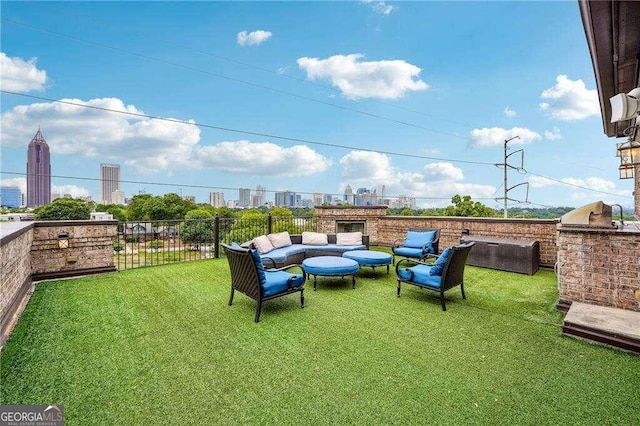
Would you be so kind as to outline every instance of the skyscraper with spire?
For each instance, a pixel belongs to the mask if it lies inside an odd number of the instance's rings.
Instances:
[[[28,146],[27,161],[27,207],[34,207],[42,206],[51,202],[51,173],[50,154],[49,147],[39,128],[36,134]]]

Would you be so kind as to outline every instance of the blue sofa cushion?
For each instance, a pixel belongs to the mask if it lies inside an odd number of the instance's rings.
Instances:
[[[304,274],[291,274],[284,271],[272,271],[274,272],[267,271],[266,274],[263,272],[266,276],[266,282],[262,286],[264,296],[270,296],[281,293],[287,290],[289,287],[288,281],[290,277],[294,277],[291,282],[291,287],[298,287],[304,283]]]
[[[442,279],[442,277],[438,275],[431,275],[430,272],[433,266],[425,265],[417,265],[410,268],[400,268],[398,271],[398,275],[404,280],[431,288],[440,288]]]
[[[452,252],[452,248],[448,247],[442,253],[433,264],[430,270],[429,269],[429,274],[435,276],[441,276],[443,272],[446,263]]]
[[[417,248],[399,247],[393,250],[394,254],[407,257],[415,258],[419,258],[423,256],[423,252],[422,249]]]
[[[436,235],[436,231],[427,231],[423,232],[413,231],[408,231],[406,237],[404,245],[405,247],[416,248],[421,248],[428,243],[432,243]]]
[[[252,255],[257,268],[259,280],[261,285],[264,286],[266,279],[262,259],[258,251],[252,248],[251,253]]]

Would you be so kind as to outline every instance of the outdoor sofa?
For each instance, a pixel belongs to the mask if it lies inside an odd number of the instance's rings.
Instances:
[[[293,264],[301,264],[305,258],[320,256],[342,256],[343,252],[354,250],[369,250],[369,236],[360,232],[351,232],[332,234],[328,234],[313,232],[306,232],[290,235],[287,231],[279,233],[259,236],[241,246],[257,250],[265,266],[279,268]]]

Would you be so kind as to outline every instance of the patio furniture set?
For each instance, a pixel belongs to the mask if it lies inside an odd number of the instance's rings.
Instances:
[[[263,301],[299,292],[301,307],[304,308],[304,283],[312,274],[314,278],[314,292],[317,288],[317,277],[342,277],[351,276],[353,290],[356,283],[355,274],[364,266],[371,267],[374,273],[376,267],[386,266],[388,275],[390,266],[394,262],[398,282],[397,293],[399,298],[402,283],[440,292],[442,308],[445,312],[444,292],[460,284],[464,299],[463,276],[465,262],[473,243],[445,249],[440,256],[437,255],[439,230],[413,230],[408,231],[403,245],[398,239],[392,246],[393,255],[382,252],[368,250],[368,236],[358,232],[331,234],[304,232],[300,235],[291,235],[287,232],[259,236],[244,244],[223,245],[231,272],[231,291],[229,306],[233,303],[235,289],[257,301],[255,323],[259,321]],[[301,267],[302,273],[286,272],[293,267]],[[395,259],[396,255],[404,257],[396,264]]]

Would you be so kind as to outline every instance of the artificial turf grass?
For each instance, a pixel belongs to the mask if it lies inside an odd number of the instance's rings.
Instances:
[[[320,277],[316,293],[308,282],[305,308],[301,311],[297,294],[265,302],[260,324],[253,324],[256,303],[238,292],[232,307],[227,306],[229,291],[229,269],[224,259],[135,270],[74,280],[40,283],[0,359],[0,404],[63,403],[68,424],[161,422],[166,423],[530,423],[634,423],[638,418],[639,357],[560,336],[561,317],[555,311],[555,275],[543,270],[532,277],[467,267],[465,301],[457,288],[448,292],[447,312],[441,312],[438,294],[403,285],[401,298],[395,297],[395,277],[378,268],[374,276],[368,268],[358,274],[355,291],[350,281]]]

